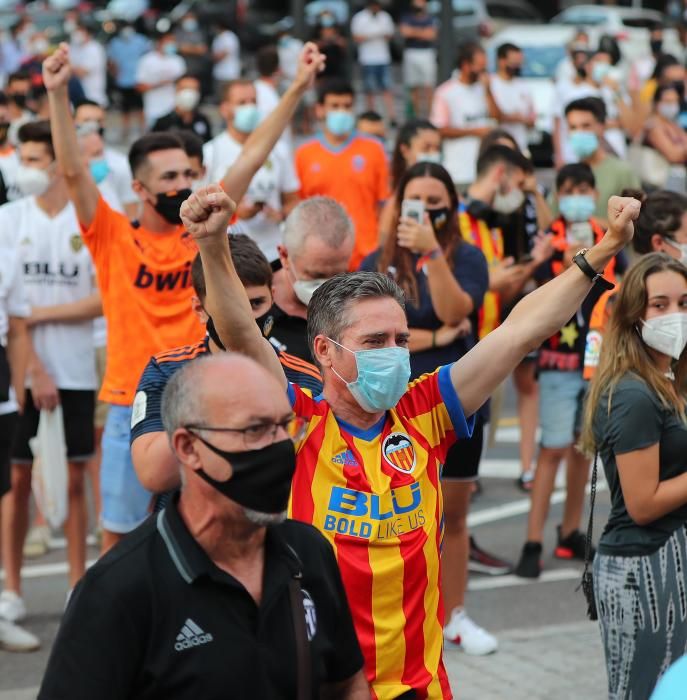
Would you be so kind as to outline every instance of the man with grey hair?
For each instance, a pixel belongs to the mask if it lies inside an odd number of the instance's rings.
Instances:
[[[91,568],[74,592],[57,635],[39,696],[43,700],[60,697],[132,700],[155,697],[188,699],[226,697],[228,688],[232,698],[318,697],[369,700],[370,692],[362,670],[363,661],[333,551],[327,540],[310,525],[284,519],[295,462],[294,443],[304,422],[295,417],[278,380],[252,359],[233,353],[224,353],[188,363],[169,380],[162,401],[163,423],[183,476],[181,490],[164,510],[148,520]]]
[[[308,304],[313,293],[324,281],[347,270],[355,241],[353,223],[341,205],[330,197],[318,196],[299,202],[286,219],[283,237],[283,244],[278,246],[281,269],[275,273],[273,282],[274,304],[263,328],[266,336],[274,346],[308,362],[314,361],[307,339],[307,314]]]
[[[287,382],[274,353],[256,328],[242,284],[235,272],[224,230],[235,205],[217,185],[193,193],[179,210],[187,231],[197,242],[204,267],[207,290],[206,306],[226,347],[249,355],[272,372],[289,398],[295,414],[308,423],[305,437],[298,443],[296,468],[291,487],[290,516],[317,526],[333,544],[364,656],[367,675],[378,698],[417,697],[452,698],[442,658],[443,606],[439,584],[443,510],[439,473],[450,445],[472,433],[472,416],[529,351],[551,336],[568,321],[614,256],[631,240],[640,205],[635,199],[614,197],[608,202],[609,230],[596,246],[577,255],[567,271],[521,300],[504,323],[460,359],[410,383],[409,336],[402,292],[388,276],[373,272],[352,273],[331,278],[315,291],[308,308],[308,325],[313,354],[322,371],[324,389],[320,397]],[[425,264],[446,265],[439,255]]]

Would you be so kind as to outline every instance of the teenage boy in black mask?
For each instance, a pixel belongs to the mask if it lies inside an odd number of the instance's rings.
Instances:
[[[44,62],[43,79],[49,94],[53,135],[56,142],[57,160],[64,174],[81,226],[84,241],[91,251],[97,270],[108,324],[107,368],[99,399],[111,404],[103,439],[101,475],[103,534],[103,550],[108,549],[146,518],[151,495],[137,479],[130,456],[129,431],[137,382],[151,355],[202,338],[202,328],[190,310],[192,292],[190,268],[197,249],[180,224],[179,206],[190,195],[193,170],[180,139],[165,133],[147,135],[135,142],[128,155],[134,179],[133,188],[141,200],[141,219],[135,223],[107,207],[79,154],[67,91],[71,71],[68,46],[63,45]],[[276,141],[323,63],[314,45],[308,45],[301,58],[298,77],[274,113],[266,120],[251,149],[245,145],[243,158],[230,185],[242,195],[265,158],[264,143]]]

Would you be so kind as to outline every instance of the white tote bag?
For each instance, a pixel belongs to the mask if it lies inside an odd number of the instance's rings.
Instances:
[[[29,442],[34,458],[32,472],[32,490],[38,506],[52,528],[60,528],[66,518],[68,506],[68,471],[62,407],[58,404],[53,411],[41,410],[37,434]]]

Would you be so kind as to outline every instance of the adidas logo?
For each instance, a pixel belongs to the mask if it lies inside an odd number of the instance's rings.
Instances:
[[[184,623],[179,634],[177,635],[176,642],[174,647],[176,651],[181,651],[208,643],[213,641],[213,637],[210,633],[206,633],[195,623],[189,618]]]
[[[358,462],[355,457],[352,451],[349,449],[336,455],[332,458],[332,462],[336,464],[355,467],[359,466]]]

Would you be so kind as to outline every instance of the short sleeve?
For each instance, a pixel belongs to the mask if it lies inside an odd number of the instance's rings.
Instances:
[[[25,318],[31,315],[31,306],[23,282],[23,270],[20,256],[14,255],[14,264],[12,267],[12,276],[9,282],[8,287],[9,291],[7,301],[7,312],[8,316],[13,317]]]
[[[162,396],[169,377],[164,374],[155,358],[151,358],[145,368],[139,381],[132,408],[131,430],[130,437],[131,444],[138,437],[145,434],[164,431],[161,415],[161,406]]]
[[[146,77],[149,73],[149,62],[147,59],[147,55],[144,55],[139,61],[137,66],[135,79],[137,84],[145,84],[146,80]]]
[[[444,90],[440,88],[435,92],[431,108],[430,121],[438,128],[447,128],[450,124],[450,112],[444,94]]]
[[[84,242],[88,248],[97,269],[100,284],[103,289],[109,286],[109,277],[106,262],[109,257],[111,246],[121,232],[123,227],[128,228],[129,222],[125,216],[113,210],[106,202],[101,195],[97,205],[95,215],[89,226],[85,226],[80,222]]]
[[[488,289],[489,283],[488,266],[484,254],[474,245],[464,242],[456,250],[454,257],[454,275],[463,290],[471,297],[475,312],[482,306],[484,296]]]
[[[297,384],[289,382],[287,385],[287,397],[296,416],[309,421],[316,413],[315,409],[316,403],[312,397],[311,393],[305,390]]]
[[[395,410],[399,417],[410,421],[429,443],[431,447],[436,448],[443,461],[449,448],[456,439],[466,439],[471,437],[474,425],[474,417],[466,418],[459,398],[451,379],[451,365],[445,365],[433,373],[424,375],[410,384],[407,391],[397,405]]]
[[[613,392],[610,411],[606,423],[606,429],[604,439],[616,455],[646,448],[659,442],[663,423],[663,412],[657,401],[650,393],[648,389],[638,383],[628,387],[619,387]],[[599,404],[598,411],[606,411],[608,406],[605,397]]]

